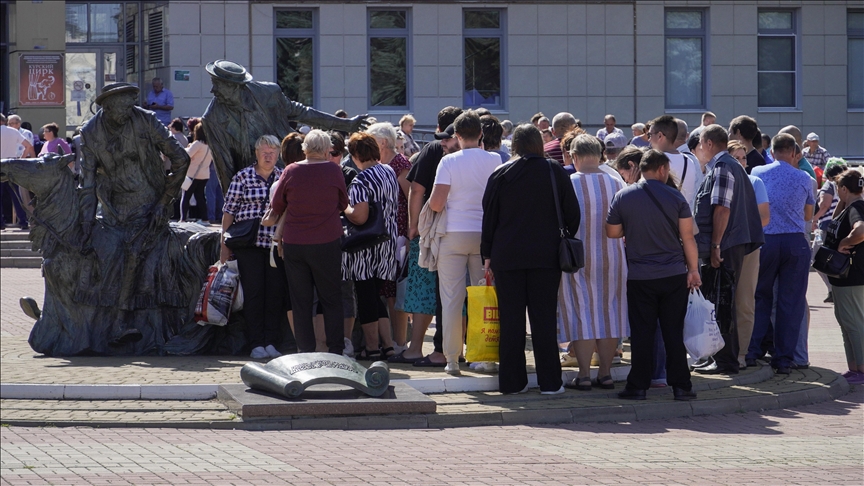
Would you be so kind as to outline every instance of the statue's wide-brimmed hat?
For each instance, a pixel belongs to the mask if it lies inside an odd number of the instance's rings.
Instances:
[[[132,84],[123,82],[118,82],[105,85],[102,89],[101,93],[95,100],[95,104],[101,105],[104,100],[110,96],[123,93],[133,92],[137,95],[140,91],[138,87]]]
[[[242,84],[252,81],[253,77],[242,65],[228,60],[218,60],[207,64],[205,69],[210,75],[221,80],[233,83]]]

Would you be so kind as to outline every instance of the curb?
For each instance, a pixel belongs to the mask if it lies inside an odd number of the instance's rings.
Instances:
[[[73,385],[51,384],[0,383],[0,399],[49,400],[208,400],[216,398],[219,384],[180,384],[158,385],[118,384],[77,384]],[[425,394],[467,392],[494,391],[498,389],[498,378],[497,374],[480,377],[472,376],[410,379],[399,379],[390,381],[394,383],[404,383]],[[630,365],[613,367],[611,371],[614,381],[622,381],[626,379]],[[530,373],[528,377],[530,387],[537,387],[536,373]],[[562,374],[565,380],[575,378],[576,371],[565,370]],[[592,376],[596,376],[597,370],[592,369]]]
[[[620,405],[563,409],[543,409],[453,414],[430,414],[311,418],[307,417],[271,422],[244,422],[239,419],[206,422],[172,421],[126,423],[99,421],[3,421],[8,426],[32,427],[39,426],[113,428],[185,428],[222,430],[229,429],[257,431],[272,430],[364,430],[444,428],[488,426],[619,422],[631,422],[639,420],[668,419],[704,415],[715,415],[767,410],[808,405],[836,399],[848,393],[850,386],[843,376],[837,375],[836,379],[828,385],[817,388],[796,391],[778,395],[715,399],[709,401],[626,403]]]

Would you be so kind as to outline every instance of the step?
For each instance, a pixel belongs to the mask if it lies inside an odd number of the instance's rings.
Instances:
[[[4,246],[0,248],[0,258],[31,257],[41,257],[40,252],[35,252],[28,248],[14,248],[10,249]]]
[[[5,230],[0,231],[0,241],[24,241],[28,240],[29,230],[21,230],[14,226],[10,226]]]
[[[630,401],[618,399],[615,394],[623,388],[623,383],[616,383],[616,391],[600,390],[584,391],[568,390],[562,395],[540,396],[536,387],[521,395],[502,395],[496,392],[433,393],[427,396],[436,402],[436,413],[397,415],[388,414],[364,416],[298,417],[274,422],[244,421],[223,404],[215,400],[184,401],[168,400],[30,400],[0,399],[1,423],[15,426],[174,427],[213,429],[280,430],[285,429],[386,429],[459,427],[600,422],[627,422],[706,415],[715,415],[790,408],[837,399],[849,392],[850,386],[843,377],[830,370],[812,367],[807,370],[795,370],[789,375],[773,375],[760,382],[705,389],[706,382],[693,382],[699,399],[687,402],[673,401],[671,389],[651,389],[646,401]]]
[[[36,257],[6,257],[0,258],[0,268],[41,268],[42,260],[41,255]]]
[[[32,249],[32,242],[28,240],[24,239],[25,240],[4,240],[0,241],[0,249],[26,249],[28,250]]]

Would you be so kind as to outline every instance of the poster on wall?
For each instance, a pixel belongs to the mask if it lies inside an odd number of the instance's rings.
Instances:
[[[34,106],[52,107],[65,105],[64,58],[62,54],[46,53],[19,53],[19,71],[20,75],[19,94],[19,107]]]

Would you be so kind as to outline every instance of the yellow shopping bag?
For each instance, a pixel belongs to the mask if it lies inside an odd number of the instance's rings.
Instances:
[[[497,296],[495,287],[491,286],[491,282],[488,276],[477,286],[467,287],[468,299],[467,352],[465,361],[472,362],[499,362],[499,350],[500,328]]]

